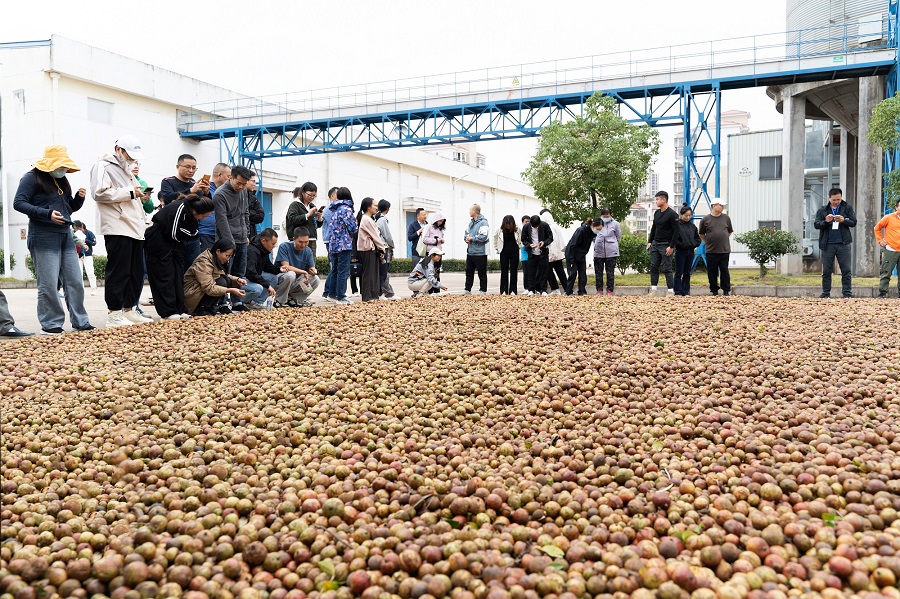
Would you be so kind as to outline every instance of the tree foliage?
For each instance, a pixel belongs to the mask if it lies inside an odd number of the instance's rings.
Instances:
[[[734,239],[748,247],[750,258],[760,266],[760,279],[764,278],[768,271],[767,264],[785,254],[798,252],[800,244],[796,236],[789,232],[767,227],[737,235]]]
[[[886,152],[900,150],[900,93],[879,103],[873,111],[871,125],[868,137],[870,143],[880,146]],[[900,168],[884,175],[888,201],[891,208],[896,207],[900,196]]]
[[[630,124],[619,115],[616,100],[598,92],[589,99],[582,115],[569,122],[552,124],[542,129],[539,147],[523,176],[551,211],[559,224],[564,227],[597,214],[601,205],[610,208],[613,217],[620,221],[625,219],[659,149],[659,133],[651,127]]]

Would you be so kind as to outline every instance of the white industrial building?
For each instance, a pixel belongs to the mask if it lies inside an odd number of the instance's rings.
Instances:
[[[194,142],[179,137],[177,119],[194,104],[244,98],[235,92],[56,35],[51,40],[0,44],[0,89],[2,140],[3,227],[2,244],[17,258],[12,277],[29,278],[25,264],[28,217],[11,209],[19,180],[50,144],[64,144],[82,171],[69,176],[73,189],[88,187],[91,166],[103,152],[111,152],[118,136],[133,134],[142,142],[146,156],[141,168],[141,177],[158,190],[161,179],[175,174],[176,157],[185,152],[196,157],[201,173],[209,173],[216,162],[227,162],[227,154],[216,141]],[[477,202],[494,229],[505,214],[513,214],[518,222],[522,215],[536,213],[541,205],[527,184],[484,170],[485,159],[472,144],[427,152],[413,148],[326,154],[266,159],[262,166],[263,189],[258,194],[267,210],[267,225],[279,226],[292,196],[291,190],[306,181],[317,183],[320,204],[330,186],[347,186],[357,202],[367,195],[393,203],[389,221],[399,257],[407,257],[406,228],[416,207],[442,212],[448,217],[447,257],[462,258],[466,255],[463,233],[469,220],[468,207]],[[89,229],[97,230],[98,212],[91,198],[74,217],[85,222]],[[96,254],[105,254],[100,237]]]
[[[780,129],[746,133],[730,136],[728,178],[730,191],[728,211],[737,234],[763,227],[783,228],[782,215],[784,194],[783,179],[783,131]],[[816,211],[827,202],[827,191],[834,187],[841,187],[841,132],[839,127],[827,121],[811,121],[805,128],[805,160],[803,196],[791,200],[802,205],[802,249],[803,267],[805,271],[818,271],[821,267],[818,243],[819,231],[812,226]],[[745,246],[732,240],[732,266],[753,266]],[[844,189],[844,198],[854,206],[858,203],[853,189]],[[866,239],[870,231],[857,228],[853,235]]]

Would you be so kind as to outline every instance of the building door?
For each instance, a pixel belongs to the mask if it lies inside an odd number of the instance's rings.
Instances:
[[[259,198],[265,214],[263,222],[259,226],[260,231],[265,228],[271,228],[273,220],[272,215],[272,193],[268,192],[262,191]]]
[[[410,225],[416,220],[415,213],[416,212],[410,211],[405,212],[406,218],[406,227],[403,232],[405,238]],[[413,250],[413,244],[408,239],[406,244],[407,250],[406,257],[408,258],[412,256]]]

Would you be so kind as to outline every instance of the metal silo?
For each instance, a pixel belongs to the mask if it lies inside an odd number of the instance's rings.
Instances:
[[[819,53],[845,52],[858,46],[874,42],[883,41],[883,32],[887,30],[888,0],[786,0],[787,55],[792,56]],[[878,31],[870,35],[866,35],[867,29]]]

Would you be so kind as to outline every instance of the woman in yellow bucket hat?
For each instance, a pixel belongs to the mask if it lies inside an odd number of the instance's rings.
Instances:
[[[81,208],[85,199],[85,189],[81,188],[74,195],[66,175],[80,170],[63,145],[52,145],[45,148],[43,157],[21,178],[14,200],[13,208],[29,217],[27,244],[33,263],[37,281],[38,294],[37,313],[43,334],[60,334],[65,320],[65,314],[57,292],[61,276],[71,324],[75,330],[92,330],[84,305],[84,290],[81,265],[78,260],[71,228],[72,214]]]

